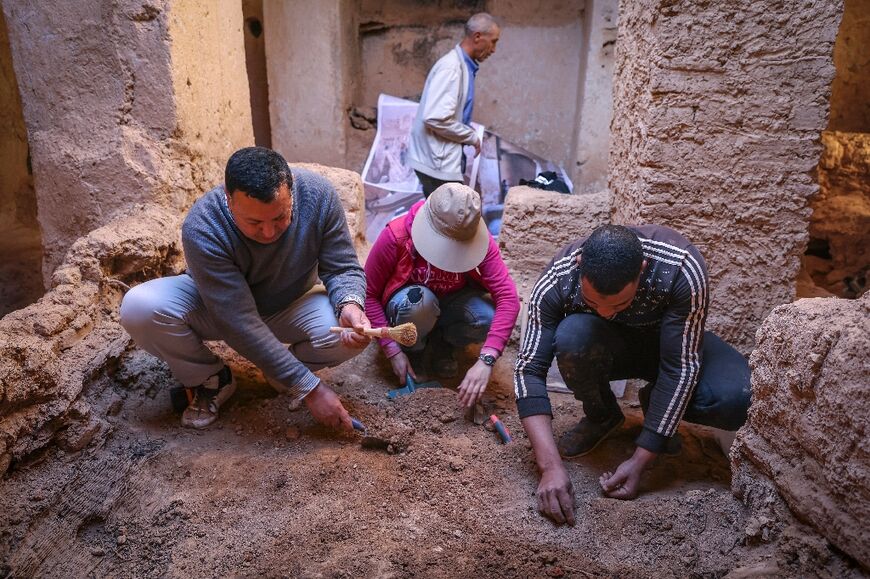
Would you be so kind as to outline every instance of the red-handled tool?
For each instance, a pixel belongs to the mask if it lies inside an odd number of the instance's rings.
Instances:
[[[494,414],[489,417],[504,445],[511,442],[512,438],[508,429],[500,420],[495,414]]]

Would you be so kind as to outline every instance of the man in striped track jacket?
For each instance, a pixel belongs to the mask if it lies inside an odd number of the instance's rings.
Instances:
[[[557,254],[536,283],[528,302],[528,323],[515,369],[515,391],[520,418],[531,441],[541,476],[537,494],[539,510],[558,523],[574,524],[574,497],[571,482],[560,458],[585,455],[621,426],[625,418],[609,385],[610,380],[641,378],[650,383],[639,393],[645,416],[635,453],[612,473],[604,473],[599,480],[606,496],[623,499],[635,498],[643,469],[667,447],[681,420],[734,431],[745,422],[750,399],[748,363],[743,356],[716,336],[704,330],[709,298],[705,260],[694,246],[676,231],[662,226],[627,227],[608,225],[597,228],[589,238],[570,243]],[[554,355],[566,384],[583,404],[585,417],[556,444],[551,425],[552,411],[546,388],[546,376]]]

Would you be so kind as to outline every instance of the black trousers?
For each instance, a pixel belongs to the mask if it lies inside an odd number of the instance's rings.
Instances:
[[[463,181],[446,181],[435,178],[415,170],[415,172],[422,185],[424,197],[428,198],[434,190],[445,183],[456,182],[460,183]]]
[[[554,341],[557,363],[563,378],[578,400],[582,401],[585,415],[594,422],[604,422],[621,414],[621,410],[608,384],[612,380],[635,378],[643,379],[650,383],[646,388],[655,388],[659,365],[659,330],[625,327],[591,314],[571,314],[558,325]],[[686,421],[731,431],[736,430],[746,421],[750,398],[750,372],[747,360],[735,349],[710,332],[704,332],[700,377],[683,417]],[[643,409],[646,414],[649,389],[640,396]]]

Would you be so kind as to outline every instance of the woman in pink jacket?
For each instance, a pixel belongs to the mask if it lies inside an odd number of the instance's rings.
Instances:
[[[479,359],[467,372],[459,387],[460,402],[467,407],[473,406],[481,397],[489,381],[494,363],[502,353],[514,326],[519,310],[519,301],[515,285],[481,216],[480,196],[470,188],[458,183],[447,183],[434,191],[427,200],[417,202],[406,215],[395,219],[383,230],[372,248],[365,266],[367,285],[365,308],[373,327],[392,326],[407,322],[416,323],[419,339],[415,346],[406,349],[390,339],[379,339],[380,344],[401,385],[409,373],[416,380],[424,349],[429,349],[432,369],[437,376],[448,377],[456,375],[458,368],[453,352],[454,348],[482,342]]]

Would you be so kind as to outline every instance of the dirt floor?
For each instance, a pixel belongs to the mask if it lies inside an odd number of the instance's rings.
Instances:
[[[98,576],[435,577],[720,577],[737,567],[756,571],[731,576],[757,576],[771,565],[771,545],[754,544],[759,525],[730,493],[728,461],[706,429],[683,425],[684,449],[680,456],[660,459],[647,475],[642,497],[632,503],[603,498],[596,481],[603,469],[611,469],[632,452],[641,417],[637,402],[625,401],[626,428],[586,458],[567,464],[576,490],[578,522],[575,528],[556,527],[536,513],[534,495],[537,480],[532,454],[517,417],[510,383],[512,351],[499,363],[485,402],[512,431],[515,441],[503,446],[494,432],[466,420],[451,389],[423,390],[394,401],[387,400],[388,366],[372,344],[359,358],[322,374],[344,398],[347,408],[373,431],[390,433],[394,447],[386,450],[364,450],[357,435],[334,434],[315,424],[304,409],[291,409],[286,397],[275,394],[255,369],[223,347],[241,386],[223,411],[219,423],[201,432],[181,428],[166,394],[173,381],[164,364],[134,348],[89,387],[81,413],[91,415],[93,440],[82,452],[66,452],[56,445],[27,464],[18,464],[0,483],[0,575],[70,577]],[[579,404],[566,394],[553,394],[557,433],[565,430],[579,418]]]

